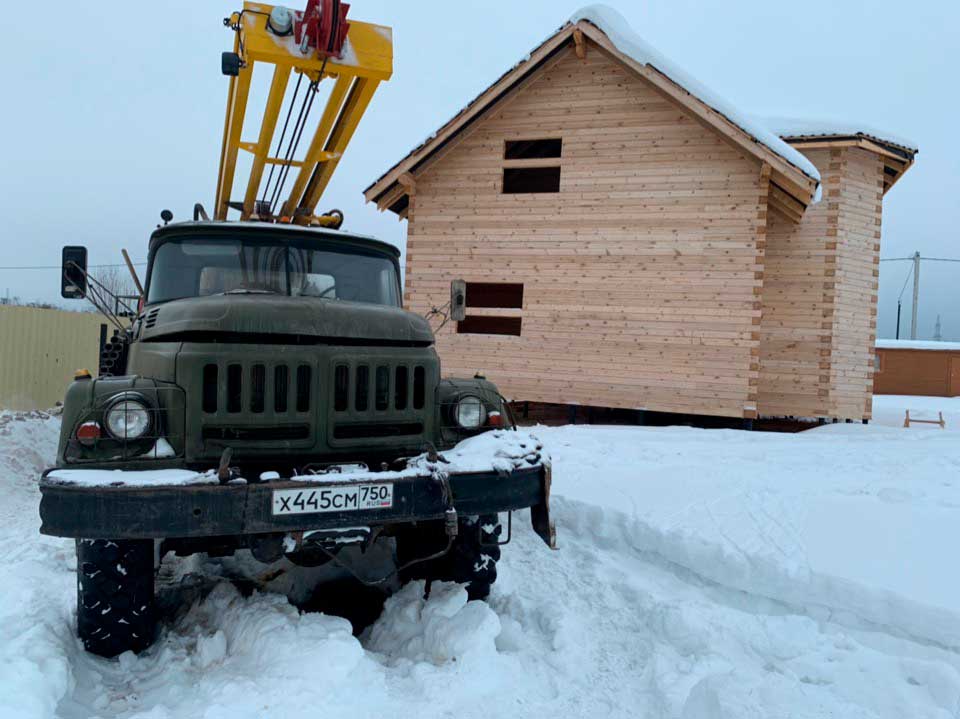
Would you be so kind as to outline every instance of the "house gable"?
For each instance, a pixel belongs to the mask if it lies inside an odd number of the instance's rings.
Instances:
[[[365,191],[366,200],[376,202],[381,210],[391,210],[403,215],[408,202],[406,192],[398,180],[404,173],[416,176],[437,152],[442,152],[481,117],[511,96],[512,92],[533,79],[562,49],[573,48],[581,60],[586,58],[589,48],[587,39],[657,88],[660,92],[688,110],[703,124],[718,132],[730,143],[742,151],[771,166],[773,185],[778,192],[771,197],[775,205],[783,196],[786,208],[795,210],[784,214],[796,221],[796,209],[801,213],[813,199],[819,179],[816,169],[801,156],[777,138],[767,138],[762,142],[717,109],[696,96],[662,71],[627,54],[593,22],[584,19],[567,25],[545,42],[445,125],[430,139],[412,152]],[[780,155],[771,147],[780,148]]]
[[[539,75],[475,124],[416,174],[410,195],[405,305],[420,314],[447,302],[451,280],[522,287],[522,307],[476,307],[468,290],[468,322],[447,324],[436,336],[445,374],[469,376],[481,369],[511,398],[637,407],[640,401],[662,410],[748,417],[756,414],[760,301],[766,209],[765,181],[760,162],[734,146],[599,47],[589,46],[584,61],[568,46]],[[560,193],[503,194],[504,171],[525,166],[559,166]],[[506,159],[509,141],[561,140],[561,158]]]

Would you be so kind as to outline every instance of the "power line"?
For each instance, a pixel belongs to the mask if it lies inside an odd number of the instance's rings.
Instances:
[[[9,266],[11,267],[0,266],[0,271],[50,270],[59,270],[63,267],[59,265],[55,266]],[[89,265],[89,269],[115,268],[114,267],[122,268],[127,267],[125,263],[113,264]],[[148,265],[145,261],[140,263],[134,263],[134,266],[140,267]]]
[[[922,261],[950,262],[955,263],[960,263],[960,259],[946,258],[920,257]],[[908,261],[912,262],[916,259],[913,257],[907,257],[905,258],[885,258],[880,260],[880,262],[885,262]]]
[[[904,283],[900,294],[898,298],[898,304],[902,299],[903,295],[907,287],[910,280],[913,276],[913,270],[911,267],[908,271],[907,276]]]

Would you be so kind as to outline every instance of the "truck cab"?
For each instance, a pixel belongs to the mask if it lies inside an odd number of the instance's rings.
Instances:
[[[508,406],[493,384],[483,378],[443,379],[430,325],[424,317],[403,309],[398,249],[374,239],[330,229],[271,224],[199,221],[161,226],[151,236],[146,278],[137,312],[105,349],[99,377],[81,372],[66,391],[57,464],[41,480],[41,532],[78,540],[78,630],[89,650],[107,656],[148,647],[157,624],[122,612],[109,619],[93,610],[109,599],[100,583],[109,576],[108,589],[130,587],[144,607],[153,607],[153,572],[165,554],[250,552],[262,562],[339,563],[344,546],[393,541],[398,577],[463,581],[474,598],[484,598],[497,574],[502,514],[529,507],[535,531],[552,547],[556,538],[549,517],[550,467],[536,439],[515,430]],[[63,269],[73,296],[86,294],[88,274],[74,252]]]

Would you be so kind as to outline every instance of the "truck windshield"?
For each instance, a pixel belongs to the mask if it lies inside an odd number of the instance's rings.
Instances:
[[[192,239],[170,241],[160,246],[154,255],[149,275],[148,305],[183,298],[233,294],[272,294],[399,306],[399,285],[394,262],[385,256],[360,249],[319,247],[314,243],[301,245],[237,240],[226,241]]]

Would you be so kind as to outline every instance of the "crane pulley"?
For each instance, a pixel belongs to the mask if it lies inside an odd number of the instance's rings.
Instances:
[[[216,220],[226,220],[229,210],[239,211],[241,220],[279,221],[307,225],[338,225],[343,215],[315,216],[315,209],[379,84],[392,76],[392,31],[388,27],[347,20],[350,5],[335,0],[309,0],[304,12],[249,1],[224,22],[236,33],[233,53],[224,53],[223,70],[230,78],[214,215]],[[244,140],[242,135],[248,117],[251,83],[255,67],[272,67],[272,76],[256,139]],[[240,151],[254,156],[241,200],[232,196]],[[317,120],[311,120],[318,99],[324,105]],[[284,105],[287,109],[278,140],[274,142]],[[320,90],[324,79],[333,83],[327,94]],[[296,171],[289,192],[285,189],[292,169]],[[307,138],[305,150],[300,142]]]

